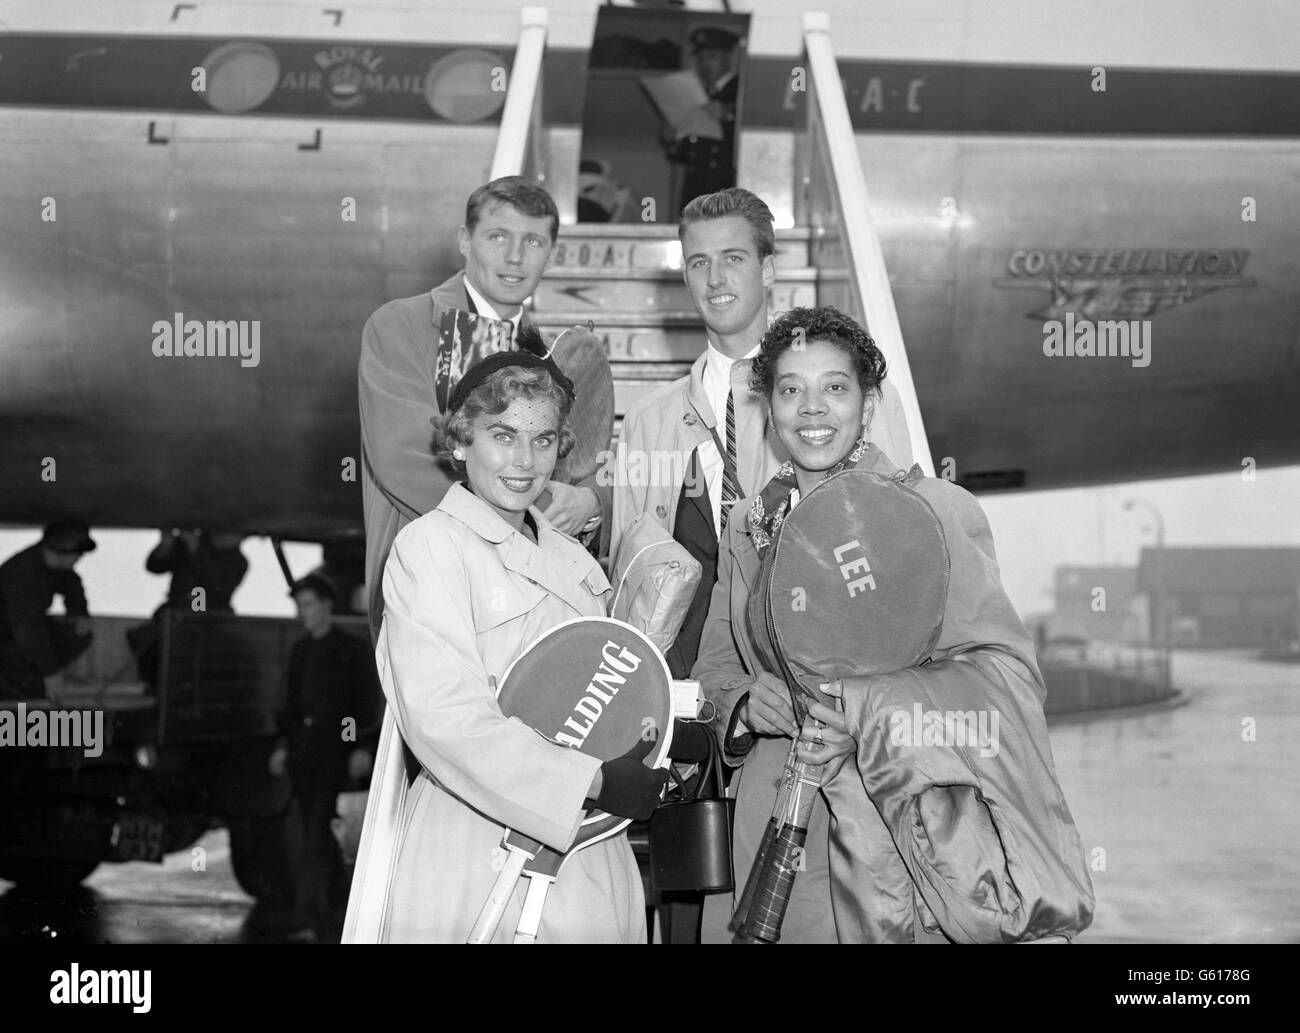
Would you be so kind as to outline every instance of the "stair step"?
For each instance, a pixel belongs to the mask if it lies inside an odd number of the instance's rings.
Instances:
[[[681,269],[675,269],[613,267],[605,268],[596,266],[557,268],[553,266],[546,270],[543,283],[550,280],[590,282],[658,282],[683,284]],[[818,270],[810,266],[790,267],[777,267],[776,283],[786,282],[793,283],[816,282],[819,276]]]
[[[618,311],[608,311],[568,309],[554,309],[547,311],[530,310],[530,319],[544,330],[566,328],[570,326],[592,322],[598,332],[606,327],[636,328],[642,330],[654,330],[684,328],[692,328],[703,334],[703,325],[697,313],[692,310],[661,311],[654,313],[630,313]]]
[[[656,361],[648,362],[612,362],[611,366],[614,382],[671,381],[688,374],[692,362]]]
[[[557,280],[543,279],[534,296],[534,311],[537,318],[543,318],[547,311],[573,311],[589,313],[579,317],[579,321],[589,318],[599,320],[607,314],[639,315],[653,324],[661,313],[693,313],[693,305],[688,291],[682,281],[637,279],[631,280],[607,279],[587,279],[567,283]],[[811,281],[786,282],[779,280],[770,288],[769,298],[776,311],[780,311],[804,304],[813,304],[816,296],[816,283]]]
[[[560,227],[559,236],[562,240],[577,236],[586,236],[602,239],[618,238],[655,239],[677,239],[677,222],[645,222],[637,221],[624,223],[576,223]],[[803,241],[811,240],[812,230],[807,225],[774,229],[776,240]]]
[[[611,363],[692,363],[705,348],[706,336],[703,326],[696,321],[687,326],[651,328],[641,327],[611,327],[603,318],[595,329],[603,340]],[[553,323],[543,320],[539,323],[542,330],[552,337],[573,324]]]
[[[580,224],[562,229],[551,263],[551,269],[650,269],[680,272],[682,266],[680,249],[675,225],[647,224]],[[778,268],[807,268],[810,264],[810,230],[805,229],[777,230],[775,259]]]
[[[630,407],[642,399],[663,386],[664,380],[619,381],[614,381],[615,410],[619,428],[622,419]]]

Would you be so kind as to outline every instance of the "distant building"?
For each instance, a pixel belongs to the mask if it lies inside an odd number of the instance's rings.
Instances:
[[[1109,566],[1103,567],[1061,566],[1056,568],[1054,585],[1055,609],[1049,621],[1050,635],[1054,636],[1078,636],[1094,641],[1133,641],[1145,637],[1145,627],[1140,615],[1134,612],[1137,570],[1133,567]]]
[[[1227,647],[1278,644],[1294,640],[1300,632],[1300,547],[1203,547],[1143,548],[1137,573],[1137,588],[1149,598],[1153,638],[1161,640],[1161,629],[1166,628],[1173,644]]]

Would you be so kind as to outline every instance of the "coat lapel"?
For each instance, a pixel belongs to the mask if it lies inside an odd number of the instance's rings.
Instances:
[[[709,532],[708,538],[710,545],[716,547],[717,543],[717,535],[709,492],[705,483],[705,491],[694,490],[688,493],[688,503],[697,511],[702,522],[702,526],[707,528]],[[704,484],[704,479],[700,471],[699,446],[691,454],[689,470],[695,477],[688,477],[686,483],[698,485]],[[686,491],[686,484],[684,484],[681,491]]]
[[[574,549],[566,549],[562,543],[575,544],[551,525],[535,506],[530,510],[537,525],[540,545],[536,545],[525,535],[515,530],[497,513],[460,483],[454,483],[448,490],[438,508],[464,523],[487,542],[495,546],[506,568],[524,577],[562,600],[581,616],[589,611],[591,598],[599,599],[610,590],[608,581],[598,564],[584,550],[579,557]]]
[[[706,429],[715,426],[716,420],[709,403],[703,385],[703,375],[706,359],[706,353],[702,353],[692,365],[688,375],[688,383],[686,397],[687,411],[683,414],[683,418],[689,417],[697,421]]]
[[[572,542],[544,521],[535,507],[532,512],[538,526],[540,545],[535,545],[524,535],[512,530],[510,538],[499,546],[504,564],[510,570],[530,580],[564,602],[578,615],[587,615],[592,597],[600,600],[601,594],[609,591],[609,584],[596,561],[584,552],[586,563],[556,547],[563,541]]]
[[[741,500],[733,512],[740,512],[744,506],[743,525],[734,539],[735,545],[733,553],[733,569],[739,576],[735,579],[743,588],[746,598],[755,583],[760,564],[760,560],[749,531],[749,506],[745,504],[747,500]]]
[[[464,274],[462,270],[431,291],[430,296],[432,304],[431,318],[436,336],[440,329],[441,312],[450,309],[473,310],[464,283]]]

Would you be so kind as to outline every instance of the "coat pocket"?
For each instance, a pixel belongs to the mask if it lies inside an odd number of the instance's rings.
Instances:
[[[489,585],[476,586],[473,601],[473,615],[476,634],[480,635],[505,626],[524,617],[538,607],[548,596],[546,590],[534,583],[529,582],[522,584],[516,583],[509,585]]]
[[[604,572],[599,565],[593,563],[590,569],[583,578],[583,583],[593,598],[601,601],[603,605],[608,605],[612,589],[609,581]]]

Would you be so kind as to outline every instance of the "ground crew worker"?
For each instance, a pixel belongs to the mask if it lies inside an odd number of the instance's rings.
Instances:
[[[279,723],[281,738],[269,761],[272,774],[289,777],[294,791],[286,831],[294,889],[294,909],[290,938],[307,943],[335,934],[345,894],[336,893],[343,859],[331,828],[338,795],[352,781],[370,774],[377,735],[380,693],[373,653],[367,643],[335,626],[332,617],[337,598],[333,585],[321,575],[310,574],[292,585],[292,594],[305,635],[293,645],[288,662],[286,706]]]
[[[41,698],[47,695],[49,680],[88,649],[92,639],[83,584],[73,568],[83,555],[97,548],[85,522],[78,520],[59,520],[46,525],[41,541],[15,554],[0,567],[0,698]],[[46,615],[56,594],[62,597],[66,613],[64,617]]]

